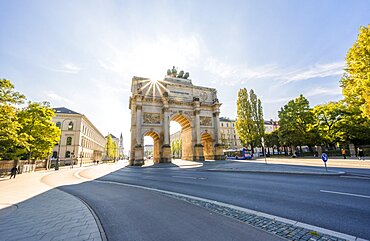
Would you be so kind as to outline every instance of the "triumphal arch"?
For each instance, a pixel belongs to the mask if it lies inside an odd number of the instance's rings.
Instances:
[[[131,112],[131,140],[130,165],[143,165],[144,161],[144,136],[149,136],[153,138],[154,147],[153,156],[155,163],[166,163],[171,162],[172,155],[171,154],[169,126],[171,121],[177,121],[181,126],[182,154],[182,160],[199,160],[212,159],[219,160],[224,158],[223,151],[223,147],[220,143],[219,132],[219,116],[221,103],[218,101],[216,89],[193,85],[189,78],[189,73],[179,72],[174,68],[168,71],[164,79],[160,80],[156,80],[139,77],[133,77],[129,105]]]

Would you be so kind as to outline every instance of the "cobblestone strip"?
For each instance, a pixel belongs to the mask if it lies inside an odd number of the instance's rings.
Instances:
[[[297,226],[283,222],[249,213],[239,210],[214,203],[209,202],[188,197],[182,196],[167,193],[163,195],[185,201],[192,204],[205,208],[213,212],[221,214],[225,216],[233,218],[245,223],[261,229],[268,232],[272,233],[289,240],[300,241],[345,241],[346,239],[339,238]]]

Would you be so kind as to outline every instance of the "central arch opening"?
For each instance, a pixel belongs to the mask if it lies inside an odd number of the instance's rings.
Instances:
[[[170,142],[171,148],[172,158],[177,159],[189,160],[193,160],[193,136],[192,132],[191,123],[189,119],[182,114],[178,114],[171,117],[170,121]]]

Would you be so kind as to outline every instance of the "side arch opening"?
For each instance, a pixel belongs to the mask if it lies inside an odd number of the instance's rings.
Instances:
[[[156,132],[152,131],[147,131],[149,132],[144,133],[144,158],[147,159],[153,159],[154,164],[155,163],[159,163],[160,161],[160,138],[158,134]],[[151,141],[147,141],[145,137],[151,137],[152,139],[152,143]]]

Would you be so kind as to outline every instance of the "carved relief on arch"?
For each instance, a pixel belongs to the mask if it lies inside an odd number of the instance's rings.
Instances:
[[[200,125],[203,126],[212,127],[212,117],[206,116],[200,116]]]
[[[143,117],[143,123],[146,124],[161,124],[161,113],[156,113],[144,112]]]

